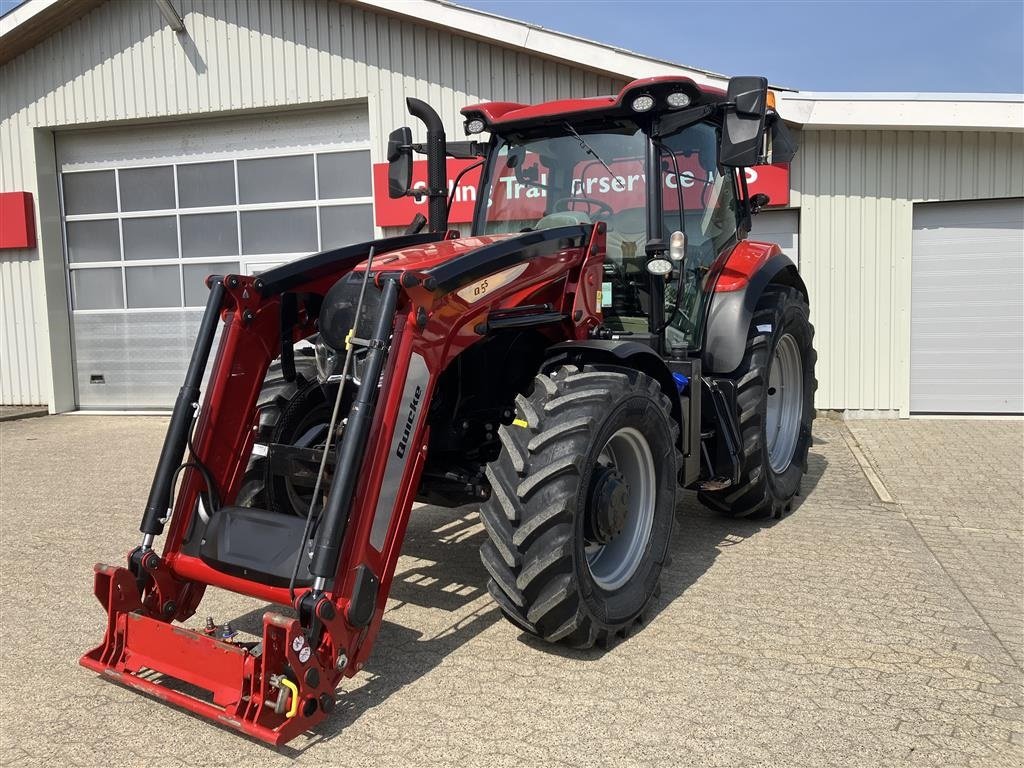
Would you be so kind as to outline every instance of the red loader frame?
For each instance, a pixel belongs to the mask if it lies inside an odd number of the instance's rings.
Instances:
[[[109,616],[103,643],[81,657],[83,666],[273,745],[280,745],[313,728],[333,709],[337,684],[362,668],[376,638],[426,455],[429,428],[424,417],[438,377],[455,357],[481,338],[476,328],[500,311],[544,304],[561,318],[543,330],[553,342],[584,338],[600,321],[599,298],[605,231],[601,225],[566,227],[536,233],[533,258],[513,261],[523,270],[499,288],[477,283],[473,292],[444,290],[446,280],[491,275],[505,264],[500,238],[453,239],[456,233],[403,236],[318,254],[256,277],[236,275],[209,278],[211,293],[186,382],[175,406],[142,525],[143,543],[129,554],[127,567],[96,565],[94,592]],[[290,344],[315,334],[318,303],[336,281],[365,265],[371,246],[386,271],[374,271],[370,278],[393,301],[382,339],[370,340],[386,359],[376,403],[369,403],[370,428],[363,444],[351,435],[354,485],[349,504],[331,504],[345,472],[336,470],[314,544],[321,574],[291,600],[288,589],[227,572],[183,551],[207,481],[194,460],[199,458],[222,499],[235,499],[254,443],[258,396],[271,360],[290,351]],[[260,645],[246,648],[172,623],[193,617],[208,585],[294,608],[299,618],[266,612]],[[206,396],[195,420],[199,388],[219,318],[224,326]],[[402,248],[432,243],[436,267],[423,271],[423,248],[416,248],[417,271],[403,269]],[[196,438],[169,520],[167,506],[194,421]],[[169,522],[162,555],[151,547]],[[176,680],[207,692],[206,698],[182,690]],[[350,424],[337,451],[343,465]]]

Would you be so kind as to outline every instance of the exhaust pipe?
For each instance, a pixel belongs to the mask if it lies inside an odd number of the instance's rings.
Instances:
[[[446,153],[446,136],[441,119],[435,110],[426,102],[412,97],[407,97],[407,107],[411,115],[421,121],[427,129],[426,153],[427,157],[428,212],[429,232],[444,233],[448,229]]]

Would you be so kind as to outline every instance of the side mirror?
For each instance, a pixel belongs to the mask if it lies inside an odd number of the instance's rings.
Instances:
[[[770,197],[764,193],[757,193],[749,198],[749,206],[751,214],[756,214],[770,203]]]
[[[725,114],[719,156],[719,161],[723,166],[734,167],[745,167],[756,165],[760,159],[763,145],[767,104],[767,79],[762,77],[752,77],[742,76],[729,79],[727,98],[732,105]]]
[[[410,127],[404,127],[393,130],[389,136],[387,151],[388,166],[388,178],[389,198],[399,198],[407,195],[412,183],[412,135]]]
[[[509,151],[506,162],[506,167],[513,169],[516,180],[522,184],[535,184],[539,178],[539,173],[536,166],[525,167],[526,159],[526,149],[521,145],[517,145],[512,147]]]

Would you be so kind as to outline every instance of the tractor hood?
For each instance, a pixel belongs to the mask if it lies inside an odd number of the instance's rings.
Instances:
[[[425,272],[444,263],[478,249],[513,238],[513,234],[501,234],[450,239],[393,250],[375,256],[373,260],[373,271],[402,271]],[[354,269],[361,272],[365,270],[367,263],[365,260]]]
[[[557,250],[582,246],[587,242],[592,231],[592,225],[576,224],[511,234],[483,235],[435,242],[394,250],[375,258],[373,262],[373,271],[378,273],[391,272],[413,273],[423,281],[428,290],[452,291],[462,285],[539,255]],[[360,272],[365,269],[365,262],[355,269]]]
[[[377,313],[382,277],[393,276],[404,289],[420,286],[438,296],[448,293],[514,265],[559,250],[582,247],[588,240],[592,230],[591,225],[573,225],[514,234],[501,234],[429,241],[400,246],[375,255],[371,267],[371,284],[375,289],[366,291],[358,324],[360,333]],[[334,349],[341,348],[349,331],[353,328],[363,280],[368,264],[369,244],[363,244],[362,257],[346,275],[335,282],[324,297],[319,319],[320,332],[324,341]],[[384,239],[371,244],[382,250],[393,244],[395,239]]]

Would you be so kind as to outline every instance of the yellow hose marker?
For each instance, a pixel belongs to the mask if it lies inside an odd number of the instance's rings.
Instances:
[[[345,340],[345,344],[346,350],[351,349],[351,345],[350,341],[354,334],[355,327],[352,327],[346,336]]]
[[[529,426],[528,422],[522,419],[517,418],[513,420],[512,424],[524,428],[528,428]]]
[[[298,713],[299,699],[299,694],[297,685],[284,677],[280,677],[279,684],[289,689],[292,695],[292,703],[286,715],[287,720],[292,718]]]

